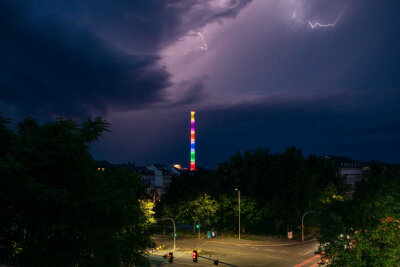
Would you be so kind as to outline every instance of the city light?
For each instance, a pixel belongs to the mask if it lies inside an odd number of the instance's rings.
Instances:
[[[180,164],[174,164],[173,167],[179,170],[183,169],[182,168]]]

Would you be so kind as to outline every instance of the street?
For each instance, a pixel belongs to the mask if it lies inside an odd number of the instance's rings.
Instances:
[[[170,265],[179,266],[209,266],[213,265],[214,261],[218,260],[220,266],[286,266],[303,266],[307,267],[312,266],[317,266],[317,262],[320,260],[320,256],[314,253],[318,247],[318,243],[314,240],[307,241],[303,243],[298,241],[288,240],[270,240],[260,241],[240,240],[231,238],[205,239],[187,238],[178,239],[176,244],[177,248],[174,254],[174,260],[172,264],[168,262],[168,258],[164,259],[162,256],[173,250],[172,241],[165,241],[161,238],[156,238],[157,244],[167,246],[159,251],[152,252],[148,255],[152,265],[150,266],[166,266]],[[200,251],[199,246],[201,250],[197,264],[193,262],[191,253],[194,248]]]

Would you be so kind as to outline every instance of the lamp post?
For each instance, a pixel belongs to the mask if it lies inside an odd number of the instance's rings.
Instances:
[[[176,232],[175,223],[173,219],[171,218],[164,218],[159,220],[171,220],[173,224],[174,230],[174,235],[173,233],[174,241],[174,250],[173,248],[174,252],[176,248]]]
[[[236,188],[235,190],[238,191],[238,207],[239,221],[238,220],[239,229],[238,234],[239,234],[238,236],[240,241],[240,231],[241,233],[240,228],[240,190]]]
[[[309,213],[314,213],[314,211],[309,211],[305,213],[304,214],[302,217],[302,221],[301,225],[302,231],[302,242],[304,242],[304,223],[303,225],[305,215]]]

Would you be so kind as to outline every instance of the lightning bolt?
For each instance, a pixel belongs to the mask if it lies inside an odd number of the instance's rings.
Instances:
[[[200,37],[203,43],[203,45],[198,48],[202,50],[204,51],[207,51],[208,49],[206,42],[205,42],[203,34],[200,32],[198,32],[198,34]]]
[[[339,19],[341,17],[339,16],[333,23],[323,24],[322,24],[319,22],[312,23],[311,21],[308,21],[308,25],[313,29],[317,27],[334,27]]]
[[[307,22],[297,17],[296,11],[296,7],[295,7],[292,14],[292,19],[293,19],[298,22],[303,24],[307,24],[306,23],[313,29],[317,28],[321,28],[334,27],[339,20],[340,18],[343,14],[343,12],[336,18],[334,22],[325,24],[323,24],[317,21],[318,22],[314,22],[314,23],[309,20]]]
[[[204,52],[208,51],[208,47],[203,35],[201,32],[197,32],[197,34],[201,40],[202,44],[203,45],[193,48],[188,48],[183,51],[184,52],[178,53],[173,52],[169,54],[166,55],[174,56],[178,55],[181,56],[185,55],[190,52],[200,51],[204,51]]]
[[[194,48],[186,49],[183,53],[182,55],[184,55],[190,52],[199,51],[199,50],[203,51],[207,51],[208,49],[208,47],[204,39],[204,37],[202,33],[201,32],[197,32],[197,33],[201,40],[203,44],[201,46]]]
[[[314,23],[314,24],[310,21],[308,21],[308,23],[311,28],[322,27],[333,27],[335,26],[335,22],[333,23],[326,24],[322,24],[318,22]]]

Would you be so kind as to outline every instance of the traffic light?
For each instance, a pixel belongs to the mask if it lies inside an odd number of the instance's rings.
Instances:
[[[199,229],[200,227],[200,225],[198,224],[196,224],[196,229]]]
[[[169,252],[168,255],[168,261],[169,263],[173,263],[173,257],[174,259],[173,254],[173,252]]]
[[[173,233],[175,234],[172,236],[176,238],[178,236],[177,233]]]
[[[193,250],[192,255],[193,262],[198,262],[198,255],[197,250]]]

